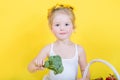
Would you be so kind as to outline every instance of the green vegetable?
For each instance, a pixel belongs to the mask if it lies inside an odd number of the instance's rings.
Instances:
[[[63,69],[64,71],[64,66],[63,68],[61,57],[58,55],[54,55],[56,56],[50,56],[47,61],[45,61],[44,67],[54,71],[54,73],[55,75],[61,73],[62,73]]]

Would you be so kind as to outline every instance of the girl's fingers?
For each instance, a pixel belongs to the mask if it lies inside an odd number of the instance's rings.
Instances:
[[[40,67],[40,70],[44,70],[44,67]]]
[[[42,66],[43,66],[45,62],[44,61],[43,59],[42,61]]]
[[[36,70],[44,70],[44,67],[42,67],[38,66],[37,68],[36,66]]]
[[[44,61],[41,59],[42,60],[37,60],[36,58],[35,63],[35,65],[41,67],[44,65]]]
[[[36,59],[34,63],[36,67],[38,64],[37,65],[37,61]]]
[[[40,66],[40,63],[38,59],[37,61],[37,65]]]
[[[35,66],[39,66],[39,63],[37,59],[35,61]]]
[[[36,67],[36,70],[39,70],[40,68],[41,67]]]

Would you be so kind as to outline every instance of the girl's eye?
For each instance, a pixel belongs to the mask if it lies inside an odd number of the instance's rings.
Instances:
[[[60,25],[58,24],[54,25],[57,27]]]
[[[68,26],[70,24],[66,23],[65,26]]]

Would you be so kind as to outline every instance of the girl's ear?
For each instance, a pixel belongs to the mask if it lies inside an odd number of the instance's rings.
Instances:
[[[73,29],[73,32],[76,33],[76,29]]]
[[[51,27],[50,29],[53,34],[53,29]]]
[[[52,34],[53,32],[53,30],[51,29]]]

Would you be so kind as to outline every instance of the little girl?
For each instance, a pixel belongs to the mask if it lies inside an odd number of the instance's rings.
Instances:
[[[87,64],[86,57],[83,47],[82,47],[77,44],[73,43],[70,39],[70,37],[73,32],[75,28],[75,16],[73,12],[73,8],[71,6],[59,5],[55,5],[48,13],[48,19],[50,27],[50,28],[52,32],[55,36],[56,37],[56,41],[51,44],[50,44],[43,48],[36,58],[28,65],[28,69],[30,72],[34,72],[38,70],[42,70],[44,68],[43,66],[45,58],[51,56],[55,55],[59,55],[62,59],[62,63],[63,63],[64,70],[61,74],[55,75],[53,71],[50,70],[49,75],[45,77],[44,76],[44,80],[80,80],[82,79],[77,79],[78,69],[78,65],[80,66],[80,70],[81,70],[83,76],[83,73]],[[89,78],[89,74],[86,79],[88,80]]]

